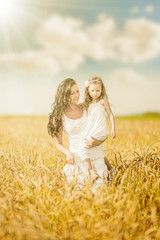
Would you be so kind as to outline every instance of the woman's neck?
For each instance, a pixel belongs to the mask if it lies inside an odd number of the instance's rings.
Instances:
[[[71,104],[68,106],[68,110],[70,110],[75,111],[73,110],[77,109],[77,104]]]

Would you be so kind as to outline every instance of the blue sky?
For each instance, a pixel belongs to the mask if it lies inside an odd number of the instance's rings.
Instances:
[[[1,105],[0,110],[0,115],[49,114],[56,89],[60,82],[67,77],[72,77],[77,81],[81,94],[81,101],[83,100],[84,82],[89,78],[96,75],[100,76],[104,81],[113,111],[117,115],[141,113],[149,111],[155,111],[160,112],[160,98],[159,94],[160,86],[160,17],[159,12],[160,6],[160,2],[156,0],[149,1],[147,0],[84,0],[80,1],[76,0],[10,0],[0,0],[0,87],[1,91],[0,98]]]

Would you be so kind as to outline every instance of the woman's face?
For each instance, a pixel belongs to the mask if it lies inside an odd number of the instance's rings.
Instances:
[[[73,104],[77,104],[79,100],[80,94],[78,86],[76,84],[74,85],[73,85],[71,89],[71,93],[69,99],[70,103]]]

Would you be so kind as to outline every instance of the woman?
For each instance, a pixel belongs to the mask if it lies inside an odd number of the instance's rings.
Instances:
[[[55,96],[55,100],[52,106],[53,110],[49,117],[48,132],[51,136],[55,138],[56,148],[65,155],[68,162],[68,164],[64,167],[63,172],[66,176],[68,181],[72,180],[74,175],[79,178],[80,181],[84,179],[84,176],[87,176],[88,173],[80,157],[79,145],[80,145],[81,134],[86,126],[87,119],[87,115],[83,108],[83,104],[78,104],[79,99],[80,95],[78,87],[75,81],[71,78],[68,78],[61,82],[58,88]],[[92,138],[92,141],[86,140],[85,142],[88,148],[92,147],[97,146],[103,142]],[[65,132],[67,137],[69,141],[69,149],[65,148],[62,141],[62,135],[63,131]],[[105,177],[107,174],[107,168],[105,162],[101,169],[97,169],[97,173],[102,170]]]

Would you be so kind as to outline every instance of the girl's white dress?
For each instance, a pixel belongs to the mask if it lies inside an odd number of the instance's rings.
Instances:
[[[75,158],[76,162],[74,165],[66,164],[62,172],[66,177],[68,182],[72,180],[75,175],[79,182],[79,183],[83,183],[83,181],[88,177],[88,172],[82,160],[83,159],[82,154],[88,154],[91,158],[91,162],[92,166],[96,171],[99,177],[96,181],[98,185],[104,180],[102,179],[108,175],[107,168],[104,161],[104,153],[102,148],[102,144],[96,147],[89,149],[83,153],[82,152],[84,146],[83,141],[84,137],[92,136],[98,139],[106,138],[108,131],[106,127],[106,119],[105,119],[105,125],[103,120],[101,119],[105,118],[104,110],[104,107],[97,103],[96,104],[92,104],[90,109],[88,109],[88,114],[84,110],[83,116],[79,119],[72,119],[68,118],[64,113],[63,118],[63,128],[69,142],[69,149],[73,154]],[[94,124],[92,123],[94,119]],[[96,117],[95,115],[96,112]],[[105,128],[105,133],[104,131]]]
[[[108,136],[109,132],[106,123],[106,115],[104,106],[103,106],[98,103],[93,103],[95,104],[90,104],[90,105],[87,112],[88,116],[84,130],[82,131],[80,145],[81,159],[83,160],[87,158],[90,158],[92,163],[92,159],[96,159],[95,158],[96,155],[96,158],[101,159],[105,157],[102,146],[102,144],[89,149],[85,148],[86,147],[84,141],[84,139],[90,139],[92,135],[92,137],[97,139],[98,140],[105,140]]]

